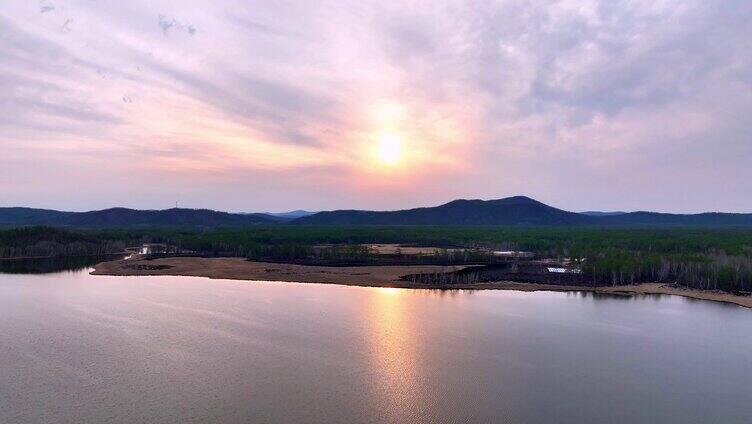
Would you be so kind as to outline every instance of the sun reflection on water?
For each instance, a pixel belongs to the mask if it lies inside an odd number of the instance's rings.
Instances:
[[[379,287],[378,289],[382,294],[395,295],[399,294],[402,289],[393,287]]]
[[[418,417],[426,410],[426,393],[421,362],[420,332],[416,320],[412,318],[411,302],[404,297],[405,289],[383,287],[377,289],[377,295],[368,297],[367,312],[366,316],[368,329],[367,336],[371,350],[370,354],[374,378],[373,384],[379,402],[385,411],[401,411],[399,418]]]

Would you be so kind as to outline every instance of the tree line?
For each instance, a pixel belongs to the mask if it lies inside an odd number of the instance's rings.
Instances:
[[[4,259],[23,258],[42,258],[88,256],[101,256],[122,252],[125,247],[125,242],[121,240],[102,239],[98,237],[61,229],[46,227],[28,227],[11,229],[0,231],[0,258]]]
[[[670,282],[694,288],[739,292],[752,291],[752,229],[672,228],[572,228],[550,227],[443,226],[259,226],[250,228],[221,228],[209,230],[156,228],[83,230],[37,227],[0,230],[0,258],[48,256],[53,257],[121,253],[126,246],[136,246],[142,243],[164,243],[176,249],[208,256],[237,256],[260,260],[353,264],[388,260],[394,262],[416,260],[402,255],[375,255],[364,245],[376,243],[393,243],[437,247],[436,253],[423,257],[423,263],[443,263],[452,264],[494,262],[489,252],[495,250],[522,250],[534,252],[539,257],[573,261],[593,283],[618,285],[642,282]]]

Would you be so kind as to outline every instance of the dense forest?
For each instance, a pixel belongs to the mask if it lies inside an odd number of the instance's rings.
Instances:
[[[440,250],[436,260],[454,263],[482,263],[493,259],[481,249],[530,251],[541,257],[561,259],[568,258],[580,264],[584,274],[594,283],[618,285],[652,281],[669,282],[700,289],[715,289],[735,292],[752,291],[752,229],[664,228],[591,228],[463,226],[260,226],[252,228],[224,228],[207,230],[139,229],[64,230],[46,227],[33,227],[0,231],[0,258],[21,257],[91,255],[120,252],[126,247],[143,243],[165,243],[180,249],[208,256],[240,256],[258,260],[297,261],[314,258],[320,260],[337,260],[352,264],[362,264],[374,258],[365,248],[351,245],[373,243],[398,243],[419,246],[453,247],[471,249],[462,255],[453,254],[446,250]],[[332,245],[326,248],[314,247],[321,244]]]
[[[47,227],[26,227],[4,230],[0,231],[0,259],[15,259],[67,257],[84,256],[101,256],[109,254],[122,252],[126,246],[124,240],[106,238],[99,235]]]

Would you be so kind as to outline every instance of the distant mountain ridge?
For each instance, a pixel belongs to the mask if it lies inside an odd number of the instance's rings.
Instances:
[[[522,226],[647,226],[662,227],[679,226],[702,227],[743,227],[752,226],[752,214],[726,213],[675,214],[648,212],[592,212],[576,213],[556,208],[524,196],[515,196],[507,198],[492,200],[455,200],[439,206],[390,211],[341,210],[313,213],[300,211],[278,214],[249,214],[231,213],[202,209],[137,210],[124,208],[116,208],[86,212],[65,212],[52,210],[15,207],[0,209],[0,226],[17,226],[40,225],[80,227],[240,227],[269,224],[332,225],[499,225]]]
[[[695,214],[674,214],[639,211],[616,215],[597,217],[598,221],[594,225],[638,226],[679,226],[702,227],[719,227],[752,226],[752,214],[710,212]]]
[[[204,209],[182,209],[177,208],[162,210],[139,210],[124,208],[114,208],[96,211],[82,212],[64,212],[52,210],[25,208],[0,208],[0,225],[10,226],[37,225],[84,227],[140,227],[170,226],[205,227],[228,226],[244,226],[273,223],[273,220],[260,214],[235,214]]]
[[[270,212],[265,212],[257,213],[257,215],[262,215],[274,220],[283,221],[287,221],[315,214],[318,212],[314,212],[303,210],[292,210],[294,211],[274,213]]]
[[[516,196],[497,200],[456,200],[439,206],[395,211],[382,211],[342,210],[319,213],[292,221],[298,224],[321,225],[477,225],[588,226],[752,226],[752,214],[721,213],[681,214],[672,214],[649,212],[595,212],[577,213],[555,208],[525,196]]]
[[[628,212],[620,211],[585,211],[583,212],[578,212],[581,214],[591,216],[609,216],[622,215],[627,213]]]
[[[497,200],[457,200],[438,206],[395,211],[376,212],[372,211],[345,210],[322,212],[295,220],[294,223],[325,225],[332,224],[355,225],[584,225],[588,223],[588,217],[583,215],[558,209],[524,196],[516,196]]]

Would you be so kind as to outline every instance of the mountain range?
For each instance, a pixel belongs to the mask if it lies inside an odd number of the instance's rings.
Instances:
[[[164,226],[205,227],[230,226],[243,226],[263,224],[271,224],[277,221],[263,214],[236,214],[203,209],[191,209],[175,208],[163,210],[139,210],[123,208],[114,208],[96,211],[82,212],[65,212],[53,210],[13,207],[9,208],[0,208],[0,225],[11,226],[45,225],[56,226],[85,227],[134,227],[143,226],[147,227]]]
[[[317,212],[313,212],[304,210],[295,210],[293,211],[277,213],[267,212],[263,212],[256,215],[263,215],[272,219],[280,221],[288,221],[303,217],[312,215]]]
[[[295,220],[298,224],[325,225],[341,224],[356,225],[490,225],[567,226],[697,226],[701,227],[730,226],[752,226],[752,214],[719,213],[673,214],[650,212],[593,212],[577,213],[555,208],[525,196],[516,196],[497,200],[456,200],[439,206],[395,211],[376,212],[372,211],[346,210],[322,212]]]
[[[525,196],[516,196],[497,200],[457,200],[438,206],[392,211],[341,210],[313,213],[301,211],[279,214],[254,213],[250,214],[231,213],[202,209],[140,210],[117,208],[86,212],[64,212],[52,210],[13,207],[0,209],[0,226],[13,226],[45,225],[79,227],[151,227],[161,226],[206,227],[230,226],[239,227],[270,224],[331,225],[503,225],[526,226],[658,226],[731,227],[752,226],[752,214],[725,213],[675,214],[648,212],[589,212],[577,213],[555,208]]]

